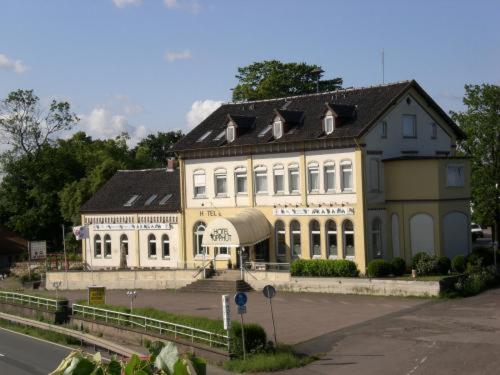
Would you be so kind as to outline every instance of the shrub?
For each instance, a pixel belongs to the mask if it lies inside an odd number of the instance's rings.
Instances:
[[[260,325],[256,324],[245,324],[244,326],[245,344],[246,350],[248,354],[252,354],[259,353],[264,351],[266,347],[267,338],[266,334],[264,330]],[[241,324],[233,322],[231,328],[230,334],[231,338],[231,354],[237,357],[241,357],[243,354],[242,337],[241,328]]]
[[[425,276],[439,274],[438,259],[434,256],[430,255],[426,253],[418,253],[413,259],[415,264],[414,269],[416,269],[417,275],[421,276]],[[415,258],[420,254],[421,254],[417,259],[415,263]]]
[[[353,261],[345,260],[331,260],[317,259],[309,260],[299,259],[292,262],[291,267],[291,276],[305,276],[328,277],[357,277],[359,273],[356,265]]]
[[[368,276],[373,277],[386,277],[393,273],[393,269],[392,264],[382,259],[377,259],[370,261],[368,265]]]
[[[335,276],[340,277],[357,277],[359,274],[356,263],[350,260],[332,260],[335,274]]]
[[[494,262],[492,249],[485,247],[479,247],[474,249],[473,249],[471,253],[467,256],[466,261],[467,264],[476,264],[484,266],[488,266],[493,264]]]
[[[306,261],[301,259],[297,259],[291,262],[290,271],[292,276],[302,276],[304,273],[304,266],[306,262]]]
[[[449,258],[445,256],[441,256],[437,258],[437,266],[439,274],[445,275],[448,274],[451,268],[451,262]]]
[[[452,260],[452,270],[457,273],[464,273],[466,268],[466,260],[465,256],[461,255],[456,255]]]
[[[394,257],[392,260],[392,264],[393,272],[395,276],[402,276],[406,271],[406,263],[404,259],[400,257]]]
[[[37,273],[31,273],[31,279],[29,274],[23,274],[25,275],[21,276],[21,280],[24,284],[24,282],[36,281],[40,281],[41,279],[41,275]]]
[[[428,253],[424,252],[419,252],[415,254],[412,259],[412,269],[417,269],[417,265],[422,258],[426,258],[430,255]]]

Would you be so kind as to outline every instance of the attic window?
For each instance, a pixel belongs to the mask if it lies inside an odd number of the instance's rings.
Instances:
[[[167,201],[169,201],[172,196],[172,194],[168,194],[166,195],[160,200],[159,204],[160,206],[165,205]]]
[[[201,142],[205,140],[212,132],[212,130],[211,130],[209,131],[208,131],[201,136],[197,141],[197,142]]]
[[[125,202],[123,206],[127,207],[131,207],[140,197],[140,195],[134,195],[126,202]]]
[[[278,139],[282,137],[283,135],[283,130],[282,121],[275,121],[273,124],[273,135],[275,139]]]
[[[152,205],[150,204],[159,196],[156,194],[151,195],[149,198],[148,198],[144,204],[146,206]]]
[[[226,130],[224,130],[220,132],[214,139],[214,141],[218,141],[222,139],[224,136],[226,132]]]
[[[331,115],[327,115],[324,119],[324,130],[326,134],[330,134],[333,132],[334,128],[334,117]]]
[[[234,141],[235,139],[235,127],[233,126],[228,126],[226,130],[226,134],[227,142],[230,143]]]
[[[264,128],[264,129],[259,132],[258,137],[263,137],[270,131],[273,126],[274,125],[269,125]]]

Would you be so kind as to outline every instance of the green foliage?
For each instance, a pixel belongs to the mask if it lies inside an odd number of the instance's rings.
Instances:
[[[261,352],[265,350],[267,341],[267,336],[265,331],[259,324],[244,324],[245,346],[248,354],[252,354]],[[242,339],[241,324],[236,322],[232,322],[230,333],[231,341],[231,354],[236,357],[241,357],[243,354],[243,348]]]
[[[301,259],[297,259],[292,262],[290,267],[292,276],[302,276],[325,277],[357,277],[359,273],[355,262],[348,260],[331,260],[315,259],[311,260]]]
[[[367,272],[368,272],[368,276],[373,277],[386,277],[392,274],[393,272],[393,268],[391,263],[385,260],[381,259],[375,259],[369,262]]]
[[[316,92],[316,82],[318,74],[317,71],[322,67],[315,65],[309,65],[305,63],[285,63],[275,60],[267,60],[260,62],[255,62],[247,66],[238,68],[238,73],[236,76],[238,83],[233,90],[233,100],[237,101],[246,100],[253,100],[268,99]],[[334,90],[342,87],[342,78],[335,78],[330,80],[320,80],[319,85],[320,92]]]
[[[499,284],[499,275],[496,269],[492,266],[483,267],[479,265],[468,264],[465,276],[459,278],[458,282],[454,286],[454,291],[459,295],[465,297],[476,295],[485,290]]]
[[[135,155],[135,158],[141,165],[151,167],[161,167],[165,166],[167,158],[175,156],[171,150],[174,144],[183,137],[183,133],[180,131],[171,131],[169,132],[159,132],[155,135],[151,134],[139,142],[133,151]]]
[[[412,261],[412,269],[416,269],[417,263],[423,258],[427,257],[429,255],[425,252],[418,252],[413,256]]]
[[[413,257],[412,262],[412,268],[416,270],[418,276],[439,275],[447,275],[451,267],[451,263],[449,258],[443,256],[439,257],[429,254],[425,252],[419,252]]]
[[[493,251],[491,248],[483,247],[478,247],[473,249],[471,253],[467,255],[466,260],[467,264],[487,266],[495,264],[494,263]],[[499,255],[497,252],[497,261],[500,259],[498,256]]]
[[[444,275],[448,274],[451,269],[451,262],[449,258],[445,256],[441,256],[437,258],[437,270],[439,274]]]
[[[451,260],[452,271],[457,273],[461,273],[465,272],[466,264],[466,257],[463,255],[457,255]]]
[[[31,274],[31,278],[29,274],[23,274],[20,279],[21,279],[21,283],[22,282],[40,281],[41,279],[41,275],[37,273],[32,272]]]
[[[404,259],[400,257],[394,257],[391,262],[392,264],[393,272],[395,276],[402,276],[406,271],[406,263]]]

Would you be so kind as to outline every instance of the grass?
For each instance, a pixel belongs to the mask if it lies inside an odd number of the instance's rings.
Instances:
[[[229,371],[238,373],[253,372],[270,372],[302,367],[317,359],[316,358],[297,354],[293,352],[292,348],[288,346],[280,346],[274,351],[259,353],[248,356],[246,360],[240,359],[234,359],[224,362],[224,369]]]

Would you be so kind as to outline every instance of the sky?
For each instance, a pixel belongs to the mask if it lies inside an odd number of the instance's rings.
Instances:
[[[381,51],[385,54],[385,83],[415,78],[445,110],[461,110],[465,84],[500,83],[500,1],[464,1],[460,0],[408,1],[228,0],[0,0],[0,99],[16,88],[33,89],[45,105],[53,99],[68,101],[81,119],[77,129],[99,138],[113,137],[124,131],[129,132],[132,144],[150,133],[172,130],[188,131],[222,103],[231,100],[231,88],[236,85],[236,68],[267,59],[276,59],[286,62],[305,62],[322,66],[326,79],[341,76],[344,80],[344,88],[382,84]]]

